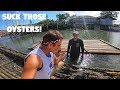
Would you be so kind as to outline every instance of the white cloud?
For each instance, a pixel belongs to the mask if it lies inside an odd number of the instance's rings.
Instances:
[[[117,18],[118,19],[113,22],[116,24],[120,24],[120,11],[118,11],[119,13]]]
[[[69,14],[70,16],[75,15],[77,16],[82,15],[88,15],[96,17],[100,16],[100,12],[102,11],[64,11],[64,12]],[[113,23],[120,24],[120,11],[117,12],[119,12],[117,20],[113,21],[115,22]]]
[[[75,11],[64,11],[64,12],[69,14],[71,16],[76,15]]]
[[[100,15],[100,11],[64,11],[64,12],[69,14],[70,16],[75,15],[77,16],[82,15],[86,15],[95,16],[96,17]]]

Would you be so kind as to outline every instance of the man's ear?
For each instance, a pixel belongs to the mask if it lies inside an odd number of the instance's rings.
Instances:
[[[42,41],[39,41],[40,46],[42,43]]]
[[[42,46],[43,42],[43,41],[40,42],[42,43],[39,42]]]

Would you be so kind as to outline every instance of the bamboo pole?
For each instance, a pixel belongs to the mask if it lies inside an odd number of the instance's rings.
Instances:
[[[109,45],[115,48],[116,49],[120,50],[120,48],[113,45],[101,39],[100,40],[100,41]]]

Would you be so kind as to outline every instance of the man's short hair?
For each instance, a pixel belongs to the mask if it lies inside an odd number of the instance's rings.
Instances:
[[[74,31],[73,34],[79,34],[79,32],[78,31]]]
[[[43,37],[43,41],[42,44],[45,45],[46,43],[46,46],[48,42],[56,43],[58,40],[63,39],[63,37],[61,33],[57,30],[50,30],[46,33],[45,34]]]

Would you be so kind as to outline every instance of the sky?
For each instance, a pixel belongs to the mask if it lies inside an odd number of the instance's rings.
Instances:
[[[30,23],[30,20],[23,20],[23,14],[46,14],[48,19],[50,19],[57,20],[56,15],[58,14],[62,14],[67,13],[71,16],[74,15],[78,16],[83,15],[88,15],[96,17],[100,16],[100,12],[102,11],[0,11],[0,30],[6,30],[7,26],[14,25],[16,24],[16,21],[21,25],[25,24],[29,24]],[[9,19],[3,20],[3,14],[20,14],[21,16],[20,15],[20,20],[8,20]],[[117,12],[119,12],[118,17],[116,21],[113,23],[120,24],[120,11]],[[40,21],[41,20],[36,19],[36,20],[33,19],[32,21],[31,19],[32,23],[36,23]]]

